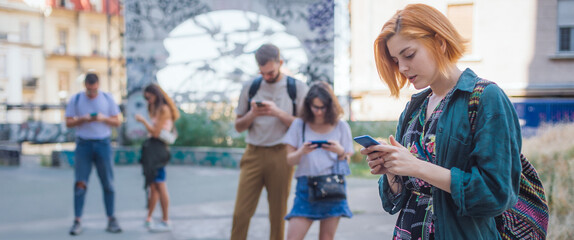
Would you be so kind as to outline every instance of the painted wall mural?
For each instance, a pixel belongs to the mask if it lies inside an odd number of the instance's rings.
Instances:
[[[308,82],[320,80],[333,84],[334,38],[334,0],[253,0],[247,1],[225,0],[126,0],[124,4],[126,29],[125,36],[125,45],[128,83],[126,113],[126,136],[132,139],[145,138],[146,132],[142,125],[137,123],[132,115],[136,113],[146,114],[145,103],[142,96],[142,89],[151,82],[157,82],[172,96],[177,103],[226,102],[232,104],[238,97],[242,83],[256,77],[259,72],[252,53],[263,43],[274,43],[281,49],[285,64],[283,70],[300,79]]]
[[[0,142],[4,141],[12,143],[15,143],[27,141],[36,144],[48,143],[71,142],[75,140],[74,130],[66,127],[64,123],[53,124],[51,123],[45,123],[41,121],[29,121],[19,124],[0,124]]]

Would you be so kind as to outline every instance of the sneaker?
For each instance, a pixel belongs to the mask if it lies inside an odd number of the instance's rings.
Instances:
[[[171,231],[171,223],[168,221],[162,221],[160,222],[151,228],[150,229],[151,232],[166,232]]]
[[[152,227],[153,229],[153,223],[150,219],[150,221],[145,221],[144,226],[146,229],[151,230]]]
[[[119,233],[123,230],[120,227],[118,222],[116,218],[114,217],[112,217],[108,222],[108,226],[106,230],[107,231],[111,233]]]
[[[72,227],[71,228],[69,233],[71,234],[69,235],[77,235],[81,234],[83,230],[81,226],[81,223],[79,221],[75,220]]]

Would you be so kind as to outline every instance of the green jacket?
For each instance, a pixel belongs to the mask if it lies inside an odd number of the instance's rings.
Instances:
[[[496,227],[494,218],[516,204],[519,189],[521,169],[520,157],[521,147],[521,133],[517,115],[513,106],[503,91],[496,84],[490,84],[484,89],[478,109],[475,135],[471,134],[468,112],[468,101],[478,77],[471,69],[466,69],[458,80],[452,97],[438,121],[436,136],[436,154],[437,164],[451,170],[451,194],[433,187],[433,205],[436,218],[434,222],[436,239],[501,239]],[[410,194],[404,188],[398,197],[392,197],[387,179],[384,174],[379,180],[379,192],[384,210],[392,214],[399,212],[405,205]],[[401,115],[395,139],[402,139],[405,127],[411,116],[412,109],[417,108],[431,91],[428,89],[414,95]]]

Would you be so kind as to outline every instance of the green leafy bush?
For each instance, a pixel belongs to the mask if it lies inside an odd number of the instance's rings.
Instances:
[[[180,110],[181,116],[175,123],[177,129],[179,134],[174,146],[194,146],[217,147],[245,147],[245,133],[241,134],[237,133],[234,128],[234,121],[233,110],[231,106],[226,106],[222,109],[214,110],[215,107],[211,108],[202,108],[198,109],[193,113],[186,113]]]

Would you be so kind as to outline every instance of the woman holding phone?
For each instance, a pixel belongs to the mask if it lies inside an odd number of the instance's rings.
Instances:
[[[328,201],[310,201],[309,196],[308,177],[332,174],[333,173],[346,175],[350,174],[347,158],[354,152],[353,148],[350,128],[347,122],[341,119],[343,112],[330,86],[326,82],[318,81],[311,86],[304,100],[300,117],[294,120],[285,136],[284,141],[287,146],[287,164],[298,166],[295,172],[295,177],[297,181],[295,198],[292,210],[285,218],[289,220],[287,236],[289,240],[304,238],[314,220],[320,220],[320,228],[319,239],[333,239],[339,222],[340,217],[353,217],[346,200]]]
[[[398,97],[401,88],[409,83],[422,92],[413,95],[405,110],[400,117],[395,139],[392,135],[388,142],[362,149],[361,153],[367,156],[368,163],[373,174],[383,174],[379,181],[379,190],[384,210],[392,214],[399,212],[393,239],[500,239],[494,218],[513,206],[517,201],[521,168],[520,158],[521,136],[517,115],[512,104],[502,90],[495,84],[485,85],[480,100],[476,117],[476,129],[472,133],[469,118],[469,98],[480,78],[470,69],[461,70],[455,65],[464,52],[464,41],[449,20],[438,10],[423,4],[411,4],[400,10],[385,23],[374,44],[375,60],[379,75],[389,87],[393,96]]]
[[[142,116],[136,113],[135,117],[137,121],[143,123],[149,133],[149,137],[142,145],[142,165],[145,177],[145,184],[144,188],[149,189],[148,202],[148,213],[145,222],[146,227],[151,231],[167,231],[171,230],[168,213],[169,203],[169,196],[166,183],[166,177],[165,166],[171,157],[167,144],[158,138],[162,131],[171,132],[174,127],[174,122],[179,118],[179,112],[171,98],[156,84],[150,84],[144,90],[144,97],[148,104],[148,113],[151,119],[150,123]],[[157,224],[153,224],[152,219],[152,214],[159,199],[162,212],[162,220]]]

